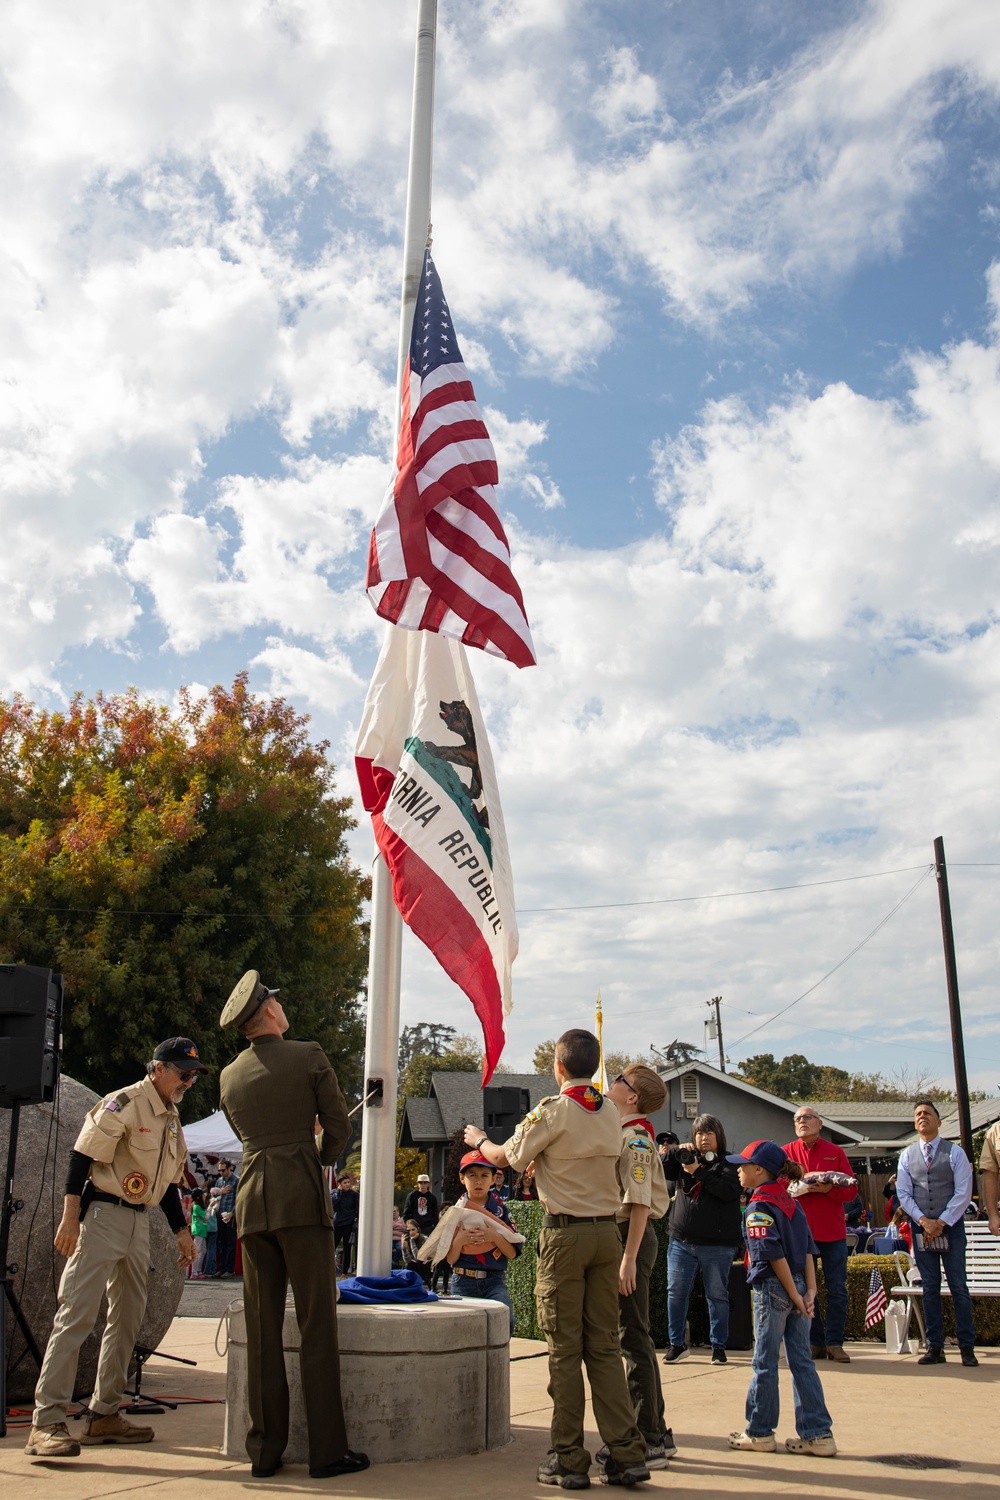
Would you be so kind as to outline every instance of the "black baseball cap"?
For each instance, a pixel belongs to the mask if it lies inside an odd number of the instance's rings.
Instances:
[[[153,1061],[172,1065],[182,1070],[206,1073],[211,1070],[208,1066],[201,1063],[196,1046],[190,1038],[177,1036],[162,1042],[157,1046],[153,1054]]]

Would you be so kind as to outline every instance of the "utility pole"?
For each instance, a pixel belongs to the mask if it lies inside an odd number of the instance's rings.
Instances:
[[[951,1028],[961,1144],[971,1163],[973,1157],[971,1115],[964,1046],[954,938],[943,836],[934,839],[934,858],[940,908]]]
[[[719,1065],[721,1072],[726,1073],[720,1006],[722,1002],[722,996],[717,996],[706,1002],[710,1010],[714,1011],[714,1018],[706,1023],[707,1039],[717,1038],[719,1053]]]

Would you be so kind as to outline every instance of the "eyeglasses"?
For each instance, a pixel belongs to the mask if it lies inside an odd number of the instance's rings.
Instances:
[[[631,1092],[635,1092],[633,1086],[623,1073],[619,1073],[616,1077],[611,1080],[611,1087],[620,1082],[624,1083]]]
[[[807,1123],[815,1120],[817,1121],[821,1118],[814,1114],[807,1114],[794,1117],[794,1124]]]
[[[169,1063],[165,1065],[176,1073],[182,1082],[186,1084],[191,1082],[196,1079],[198,1075],[197,1070],[182,1070],[173,1064]]]

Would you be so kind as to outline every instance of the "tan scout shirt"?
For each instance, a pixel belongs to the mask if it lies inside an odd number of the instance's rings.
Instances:
[[[617,1165],[617,1174],[621,1195],[621,1206],[618,1212],[619,1221],[627,1221],[629,1217],[628,1205],[635,1204],[648,1207],[650,1220],[663,1218],[669,1205],[669,1198],[661,1160],[653,1138],[641,1122],[634,1119],[622,1122],[621,1152]]]
[[[1000,1121],[988,1130],[984,1139],[979,1165],[980,1173],[987,1171],[996,1173],[1000,1173]]]
[[[621,1116],[612,1102],[603,1097],[600,1109],[591,1110],[569,1097],[568,1090],[589,1085],[590,1079],[569,1080],[559,1095],[547,1097],[523,1119],[503,1148],[510,1165],[520,1171],[534,1160],[535,1180],[541,1202],[548,1213],[582,1217],[616,1215],[621,1203],[616,1168],[622,1149]]]
[[[93,1158],[90,1176],[95,1188],[134,1204],[158,1204],[169,1186],[181,1180],[186,1156],[186,1147],[176,1109],[162,1100],[149,1077],[103,1098],[88,1113],[74,1149]]]

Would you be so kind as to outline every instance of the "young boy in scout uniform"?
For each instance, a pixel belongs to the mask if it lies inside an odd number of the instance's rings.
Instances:
[[[191,1040],[179,1036],[158,1045],[142,1081],[103,1098],[90,1111],[71,1153],[62,1217],[54,1239],[55,1248],[69,1259],[60,1282],[58,1308],[36,1388],[33,1422],[25,1453],[43,1459],[77,1456],[83,1445],[151,1442],[154,1429],[132,1424],[117,1413],[123,1399],[132,1352],[146,1306],[149,1253],[148,1206],[160,1205],[178,1239],[178,1263],[186,1267],[194,1260],[194,1246],[177,1187],[187,1154],[176,1108],[204,1067]],[[110,1303],[101,1346],[96,1384],[80,1441],[69,1437],[65,1414],[73,1395],[80,1347],[94,1327],[106,1289]]]
[[[601,1056],[597,1038],[585,1030],[570,1030],[556,1041],[554,1071],[561,1094],[542,1100],[501,1147],[490,1143],[479,1127],[467,1126],[464,1139],[494,1165],[524,1170],[533,1160],[538,1193],[546,1212],[539,1240],[536,1285],[538,1320],[549,1346],[549,1394],[553,1403],[550,1453],[537,1472],[540,1483],[586,1489],[591,1456],[584,1444],[585,1397],[582,1364],[586,1365],[597,1426],[609,1451],[602,1475],[605,1483],[629,1486],[651,1477],[644,1460],[645,1444],[634,1418],[618,1340],[618,1291],[621,1244],[616,1221],[621,1202],[616,1169],[622,1150],[621,1115],[590,1082]]]
[[[659,1246],[652,1222],[663,1217],[669,1205],[668,1190],[649,1115],[663,1107],[667,1089],[660,1075],[646,1065],[632,1064],[613,1080],[606,1095],[616,1106],[621,1118],[622,1143],[617,1172],[621,1201],[617,1222],[623,1246],[619,1277],[619,1333],[629,1389],[633,1401],[637,1424],[646,1442],[646,1464],[649,1469],[664,1468],[676,1451],[671,1430],[665,1428],[665,1411],[655,1349],[649,1330],[649,1285]],[[603,1449],[596,1456],[600,1464],[604,1455]]]
[[[349,1451],[341,1396],[336,1314],[336,1265],[331,1201],[321,1167],[335,1164],[351,1133],[347,1110],[331,1064],[318,1043],[284,1040],[288,1022],[276,991],[265,987],[253,969],[241,977],[219,1019],[222,1028],[238,1027],[251,1044],[223,1070],[220,1080],[221,1107],[244,1146],[243,1169],[236,1195],[236,1223],[243,1250],[250,1430],[245,1439],[254,1477],[272,1477],[280,1468],[288,1437],[289,1399],[282,1341],[287,1289],[290,1280],[300,1332],[300,1364],[307,1425],[310,1477],[321,1478],[360,1472],[370,1465],[366,1455]]]

